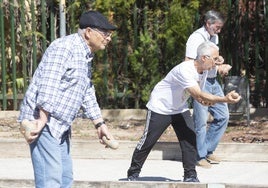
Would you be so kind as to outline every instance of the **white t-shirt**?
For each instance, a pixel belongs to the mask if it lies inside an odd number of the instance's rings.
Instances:
[[[186,52],[185,56],[194,59],[196,59],[197,55],[197,49],[200,44],[206,41],[210,41],[218,45],[219,40],[217,35],[210,37],[210,35],[207,31],[204,26],[203,26],[191,34],[187,41],[186,46]],[[217,72],[216,68],[212,69],[213,70],[208,71],[208,77],[211,78],[215,77],[217,76]]]
[[[152,92],[149,100],[146,106],[148,109],[160,114],[168,115],[181,113],[188,110],[188,105],[187,101],[190,95],[186,89],[195,86],[199,84],[202,88],[206,77],[207,71],[204,72],[203,75],[199,75],[194,65],[194,60],[189,60],[191,61],[186,61],[181,63],[173,68],[166,76],[166,77],[156,84]]]

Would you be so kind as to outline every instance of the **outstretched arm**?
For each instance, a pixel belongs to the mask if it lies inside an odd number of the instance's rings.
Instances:
[[[241,98],[241,96],[237,93],[234,91],[229,92],[226,96],[218,96],[203,92],[201,90],[199,86],[195,86],[187,88],[187,90],[193,98],[202,104],[207,105],[209,105],[220,102],[233,103],[238,103]]]

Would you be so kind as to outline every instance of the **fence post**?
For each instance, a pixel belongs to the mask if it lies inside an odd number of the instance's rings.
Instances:
[[[31,3],[31,9],[32,25],[32,43],[33,47],[32,56],[32,69],[31,74],[32,72],[32,75],[35,70],[37,66],[37,54],[36,39],[36,23],[35,8],[34,4],[35,0],[32,0]]]
[[[264,59],[266,66],[266,76],[265,91],[265,98],[266,104],[265,106],[267,109],[268,105],[268,5],[267,1],[263,1],[266,2],[264,9],[265,9],[265,18],[264,16],[265,22],[265,27],[266,35],[265,39],[266,37],[265,46],[265,55]]]
[[[65,5],[66,7],[65,2],[65,0],[60,0],[59,7],[59,9],[60,13],[59,11],[60,19],[60,37],[61,37],[66,35],[66,25],[65,10]]]
[[[109,94],[108,89],[108,61],[107,57],[107,53],[106,49],[103,53],[103,67],[104,67],[103,71],[103,75],[104,89],[104,106],[107,106],[108,102],[108,98]]]
[[[55,25],[55,19],[54,21],[55,17],[55,12],[54,1],[51,1],[50,8],[50,29],[51,27],[50,32],[51,33],[50,40],[52,41],[56,38]]]
[[[260,95],[261,97],[260,90],[260,74],[259,67],[260,62],[259,57],[260,52],[259,47],[259,20],[259,12],[258,14],[259,9],[258,0],[256,3],[256,9],[254,14],[255,18],[256,19],[254,23],[255,25],[255,29],[256,29],[254,33],[255,47],[255,53],[254,58],[256,70],[255,68],[255,86],[256,90],[255,91],[255,95],[254,97],[256,101],[256,105],[257,103],[259,107],[260,101]]]
[[[15,21],[14,14],[14,0],[10,0],[9,8],[10,10],[10,17],[11,21],[10,25],[11,31],[11,50],[12,72],[12,84],[13,102],[13,109],[17,110],[17,103],[18,103],[17,99],[17,95],[16,78],[16,66],[15,53],[16,55],[15,48],[15,32],[14,19]]]
[[[46,26],[46,2],[47,1],[43,0],[41,2],[41,16],[42,32],[42,36],[43,34],[42,41],[42,50],[45,51],[47,46],[46,43],[46,36],[47,32],[45,31],[47,31]]]
[[[128,36],[129,34],[127,24],[128,26],[127,22],[128,22],[126,17],[123,17],[123,27],[122,25],[124,35],[123,46],[123,64],[124,70],[123,68],[124,76],[127,77],[128,77],[128,42],[129,38]],[[124,106],[125,108],[129,108],[129,96],[128,91],[127,93],[129,87],[129,83],[128,81],[124,81],[123,86],[124,84],[124,89],[125,95],[123,101]]]
[[[24,6],[25,8],[24,0],[20,0],[20,3],[19,7],[21,12],[20,16],[20,20],[22,33],[20,37],[21,44],[22,48],[22,66],[23,84],[23,93],[25,93],[28,85],[28,76],[26,57],[26,47],[25,31],[26,31],[25,26],[25,11]]]
[[[112,53],[112,72],[117,73],[115,74],[114,75],[113,83],[114,91],[114,102],[113,104],[116,109],[118,106],[118,73],[117,75],[118,69],[118,61],[117,54],[116,52],[118,51],[117,46],[117,35],[115,35],[114,37],[113,35],[112,44],[112,51],[115,53]]]
[[[1,67],[2,79],[1,77],[2,85],[1,83],[2,87],[1,89],[2,95],[2,110],[6,110],[7,106],[6,91],[6,66],[5,43],[5,39],[4,34],[5,36],[4,27],[4,21],[3,6],[3,2],[4,1],[0,0],[0,26],[1,44]]]
[[[250,36],[249,31],[250,30],[246,29],[243,31],[245,35],[244,40],[244,47],[245,59],[244,64],[245,62],[246,71],[246,75],[248,79],[250,76],[250,70],[249,65],[250,67],[249,58],[249,34]],[[249,24],[248,9],[248,3],[246,6],[246,11],[244,16],[245,20],[245,28],[249,28]]]

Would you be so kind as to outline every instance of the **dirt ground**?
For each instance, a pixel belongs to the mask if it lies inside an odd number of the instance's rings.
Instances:
[[[240,121],[238,120],[234,121],[230,121],[221,142],[228,142],[251,143],[259,143],[268,142],[268,120],[251,120],[249,125],[247,125],[246,121]],[[119,140],[138,141],[141,136],[143,132],[145,121],[141,120],[115,121],[111,121],[107,119],[106,121],[109,128],[114,137]],[[77,118],[73,124],[72,133],[72,137],[75,139],[92,140],[96,140],[97,138],[96,130],[95,129],[90,121],[85,119]],[[0,118],[0,138],[23,138],[18,129],[19,125],[16,121],[16,117],[12,118]],[[165,141],[170,142],[177,141],[175,134],[171,125],[161,136],[159,141]]]

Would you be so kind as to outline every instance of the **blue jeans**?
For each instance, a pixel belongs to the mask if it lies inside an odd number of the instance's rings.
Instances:
[[[70,134],[67,132],[65,133],[60,144],[50,133],[48,126],[45,127],[40,134],[39,138],[30,145],[31,155],[33,167],[34,171],[35,183],[36,188],[69,188],[72,186],[73,180],[72,161],[70,153],[70,142],[69,138]]]
[[[194,99],[193,106],[193,110],[194,108],[193,114],[195,126],[196,133],[197,145],[198,160],[204,158],[208,155],[212,154],[215,150],[227,127],[229,119],[229,112],[227,103],[217,103],[212,106],[204,106],[195,100]],[[215,78],[208,78],[205,84],[203,91],[215,95],[220,96],[224,96],[223,90],[220,85]],[[211,124],[207,128],[208,112],[213,116],[213,120]]]

